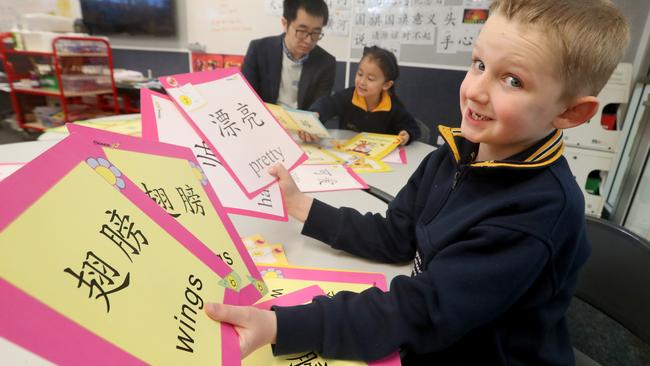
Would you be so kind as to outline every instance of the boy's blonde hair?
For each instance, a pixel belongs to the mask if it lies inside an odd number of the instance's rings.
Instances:
[[[531,25],[547,37],[549,47],[554,48],[548,51],[558,54],[560,76],[564,86],[562,98],[568,100],[578,96],[590,95],[596,96],[607,82],[611,74],[621,59],[629,41],[629,31],[627,21],[613,4],[607,0],[494,0],[490,7],[490,14],[497,13],[524,26]]]

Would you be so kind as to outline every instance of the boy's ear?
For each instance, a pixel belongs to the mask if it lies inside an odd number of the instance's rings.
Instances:
[[[285,17],[281,17],[281,22],[284,32],[288,32],[288,23],[286,18]]]
[[[553,126],[558,129],[564,129],[578,126],[587,121],[596,114],[599,106],[599,103],[597,98],[593,96],[582,96],[584,97],[579,97],[571,102],[567,107],[565,111],[558,116],[556,118],[553,122]]]

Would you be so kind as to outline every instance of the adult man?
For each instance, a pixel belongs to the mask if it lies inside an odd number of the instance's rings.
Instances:
[[[282,23],[284,33],[278,36],[268,37],[251,41],[242,68],[242,72],[251,85],[265,102],[283,104],[293,108],[306,109],[317,99],[331,92],[334,82],[336,62],[335,58],[316,44],[323,37],[323,28],[328,22],[328,8],[323,0],[284,0]]]

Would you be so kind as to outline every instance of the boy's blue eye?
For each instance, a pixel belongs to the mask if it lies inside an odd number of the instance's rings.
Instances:
[[[522,83],[521,82],[518,78],[511,76],[507,76],[505,80],[508,85],[515,88],[520,88],[522,87]]]
[[[472,66],[478,70],[480,71],[484,71],[485,69],[485,64],[480,60],[474,60]]]

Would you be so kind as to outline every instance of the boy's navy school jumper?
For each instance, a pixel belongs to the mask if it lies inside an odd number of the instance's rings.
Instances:
[[[357,95],[353,86],[330,95],[319,98],[308,110],[319,112],[319,118],[323,123],[338,115],[339,121],[339,128],[360,132],[366,132],[398,135],[403,129],[409,133],[409,142],[417,140],[420,136],[420,130],[415,120],[398,98],[384,91],[379,104],[374,110],[368,112],[365,99]]]
[[[301,233],[359,256],[387,262],[414,261],[413,276],[395,276],[387,293],[373,287],[361,293],[339,292],[333,298],[317,297],[311,304],[291,307],[275,307],[278,330],[274,353],[281,354],[313,350],[332,358],[375,360],[402,349],[404,365],[571,365],[575,363],[564,317],[575,288],[578,271],[589,255],[590,246],[586,238],[583,197],[563,155],[562,132],[555,131],[532,147],[503,161],[472,162],[479,146],[462,138],[460,129],[439,128],[447,143],[427,156],[388,208],[385,218],[378,214],[362,214],[350,208],[334,208],[315,199]]]

